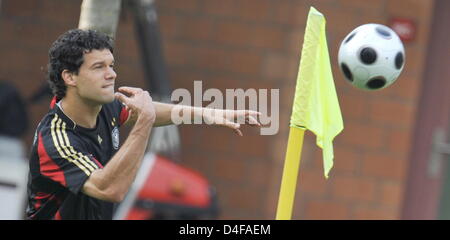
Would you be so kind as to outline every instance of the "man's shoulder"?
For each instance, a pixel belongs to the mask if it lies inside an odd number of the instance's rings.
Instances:
[[[107,118],[110,118],[111,120],[118,117],[120,114],[124,106],[121,102],[116,99],[113,102],[103,105],[102,110]],[[115,119],[118,120],[120,119]]]
[[[51,128],[52,122],[54,120],[56,113],[55,109],[50,109],[42,118],[37,127],[37,131],[41,132],[42,130],[46,130]]]
[[[37,128],[37,132],[41,137],[46,138],[67,138],[67,137],[71,138],[75,137],[74,130],[74,123],[63,114],[55,109],[51,109],[42,119],[39,124]]]

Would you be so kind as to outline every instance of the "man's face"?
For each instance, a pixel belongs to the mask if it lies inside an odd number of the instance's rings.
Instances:
[[[84,54],[84,61],[79,70],[78,74],[73,76],[76,81],[76,86],[78,95],[85,100],[89,101],[96,104],[104,104],[112,102],[114,99],[114,84],[117,75],[113,69],[114,61],[113,55],[109,49],[97,50],[94,49],[90,52]]]

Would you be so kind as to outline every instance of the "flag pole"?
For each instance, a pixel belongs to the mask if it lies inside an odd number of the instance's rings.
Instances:
[[[301,155],[303,144],[304,133],[306,129],[310,131],[316,135],[316,143],[322,150],[323,156],[324,176],[328,179],[328,175],[333,165],[333,138],[343,130],[343,122],[332,74],[326,38],[325,26],[326,24],[325,17],[313,7],[311,7],[308,15],[300,61],[299,70],[294,97],[292,113],[290,121],[290,129],[281,185],[276,220],[286,220],[291,219]]]
[[[290,128],[288,141],[282,178],[277,210],[276,216],[276,220],[290,220],[292,216],[292,212],[295,195],[297,179],[299,170],[304,136],[305,128],[301,127],[291,126]]]

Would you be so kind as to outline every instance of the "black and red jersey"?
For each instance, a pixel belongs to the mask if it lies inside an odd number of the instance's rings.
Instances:
[[[112,219],[114,204],[88,196],[81,191],[82,187],[93,171],[103,168],[119,148],[119,127],[128,117],[128,112],[121,102],[115,100],[111,103],[103,105],[97,119],[96,127],[91,129],[78,126],[68,117],[54,100],[51,105],[51,109],[38,125],[35,135],[30,156],[30,170],[28,182],[28,205],[26,213],[29,219]]]

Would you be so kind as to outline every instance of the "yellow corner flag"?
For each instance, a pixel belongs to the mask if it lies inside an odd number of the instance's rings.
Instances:
[[[312,131],[316,136],[316,144],[323,149],[323,158],[324,174],[326,178],[333,165],[333,146],[332,141],[343,129],[343,122],[332,74],[326,38],[325,24],[326,22],[324,16],[311,6],[308,16],[297,81],[292,113],[290,123],[290,130],[279,198],[276,219],[290,219],[292,214],[292,209],[295,193],[298,171],[300,165],[301,151],[303,143],[303,138],[305,129]]]

